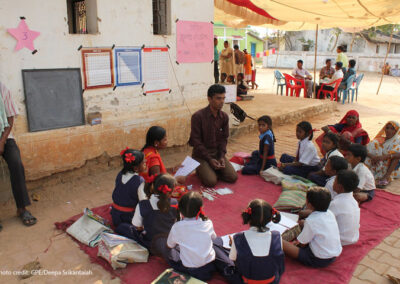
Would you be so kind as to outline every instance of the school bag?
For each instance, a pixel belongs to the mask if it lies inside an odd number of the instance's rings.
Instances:
[[[241,108],[236,104],[234,103],[230,103],[230,110],[231,112],[235,117],[237,119],[241,122],[243,122],[244,121],[246,117],[251,119],[254,120],[256,120],[255,119],[247,115],[247,113]]]

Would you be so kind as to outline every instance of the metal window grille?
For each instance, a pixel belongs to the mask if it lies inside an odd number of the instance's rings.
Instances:
[[[153,34],[164,35],[168,33],[167,12],[167,1],[169,0],[154,0],[152,1],[153,5]]]
[[[81,0],[79,1],[74,1],[72,2],[73,20],[73,33],[80,34],[87,34],[87,22],[85,1]]]

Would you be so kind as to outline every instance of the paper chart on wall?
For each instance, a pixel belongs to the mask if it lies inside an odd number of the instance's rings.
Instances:
[[[83,69],[85,85],[85,89],[97,88],[104,87],[112,87],[114,82],[113,75],[112,53],[112,49],[82,49],[82,57]]]
[[[151,93],[169,91],[168,76],[168,48],[161,47],[163,48],[143,48],[143,74],[144,90],[146,94]]]
[[[115,48],[115,58],[116,80],[116,86],[138,85],[142,83],[141,58],[141,48]]]

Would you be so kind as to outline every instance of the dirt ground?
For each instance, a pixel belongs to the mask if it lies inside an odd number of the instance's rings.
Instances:
[[[60,234],[54,227],[54,222],[63,220],[82,211],[86,207],[96,207],[111,202],[111,194],[113,190],[115,177],[119,169],[114,169],[107,171],[93,171],[84,176],[72,178],[67,182],[44,186],[34,192],[40,195],[40,201],[34,202],[30,208],[31,212],[39,219],[38,223],[32,227],[24,227],[16,216],[15,205],[13,201],[6,202],[0,206],[0,214],[4,229],[0,234],[0,283],[11,283],[119,283],[119,279],[111,279],[110,274],[98,265],[90,263],[89,259],[66,234]],[[323,114],[309,119],[315,128],[320,128],[325,125],[335,123],[350,109],[356,109],[360,114],[363,126],[373,138],[388,120],[399,120],[400,106],[400,80],[393,77],[385,76],[379,96],[375,94],[380,78],[378,74],[367,73],[360,87],[358,101],[351,104],[338,104],[336,111]],[[400,230],[398,229],[367,255],[361,262],[354,273],[351,284],[364,283],[390,283],[383,275],[390,273],[400,278]],[[43,269],[53,273],[65,270],[72,270],[89,271],[89,276],[66,276],[38,275],[21,281],[17,275],[24,264],[36,259],[40,260]],[[295,154],[297,143],[295,136],[295,122],[274,128],[278,140],[276,147],[277,156],[284,152]],[[273,69],[259,69],[257,75],[257,81],[260,86],[258,91],[254,91],[254,96],[269,96],[271,100],[275,99],[276,85],[273,85]],[[228,145],[228,156],[237,151],[245,151],[250,152],[258,147],[257,133],[253,133],[233,138]],[[175,152],[171,150],[167,151],[163,158],[168,166],[177,165],[191,150],[187,148],[183,151]],[[400,194],[400,181],[395,181],[386,190]],[[265,114],[268,114],[268,105],[259,106],[265,108]]]

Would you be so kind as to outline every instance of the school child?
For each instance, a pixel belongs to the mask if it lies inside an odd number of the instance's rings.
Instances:
[[[216,269],[214,264],[215,256],[215,252],[213,248],[213,241],[216,237],[212,222],[205,215],[203,208],[203,203],[201,195],[197,192],[191,191],[183,196],[179,201],[178,207],[183,219],[173,225],[169,234],[167,242],[167,246],[172,249],[178,246],[180,250],[179,255],[179,259],[171,259],[170,264],[175,270],[190,274],[190,275],[203,281],[211,280],[212,274]]]
[[[328,160],[325,169],[326,172],[329,177],[325,186],[329,191],[332,199],[337,195],[333,188],[337,173],[340,171],[349,169],[348,168],[348,163],[346,159],[342,157],[336,156],[331,156]],[[304,219],[308,217],[312,212],[312,211],[306,209],[299,211],[299,217],[300,219]]]
[[[226,83],[229,84],[235,84],[235,77],[233,75],[229,75],[227,78],[227,79]]]
[[[142,172],[145,171],[146,167],[143,153],[139,151],[127,148],[121,152],[120,155],[123,162],[123,168],[117,175],[115,183],[115,188],[112,194],[112,198],[113,202],[111,211],[112,221],[114,226],[117,227],[122,223],[130,224],[137,204],[141,200],[146,199],[146,196],[144,192],[144,186],[145,184],[143,178],[138,175]]]
[[[376,188],[374,176],[368,168],[364,163],[367,156],[367,150],[365,146],[360,144],[351,144],[346,155],[346,158],[350,164],[353,170],[357,175],[359,179],[359,183],[357,188],[354,192],[354,198],[360,203],[372,200],[375,194],[375,188]]]
[[[283,250],[286,256],[296,259],[303,264],[312,267],[325,267],[332,263],[341,254],[342,250],[338,225],[332,212],[328,210],[331,200],[331,196],[329,192],[326,188],[316,186],[310,188],[307,193],[306,200],[307,209],[311,210],[313,212],[305,219],[302,231],[298,237],[299,247],[283,239]]]
[[[244,74],[242,73],[238,73],[237,78],[237,96],[246,95],[249,88],[247,84],[244,80]]]
[[[234,235],[230,252],[228,257],[235,262],[237,272],[241,277],[244,283],[252,283],[252,281],[264,281],[256,283],[279,283],[281,277],[284,271],[284,254],[282,248],[282,240],[279,232],[275,231],[271,231],[265,226],[270,222],[278,223],[280,220],[280,214],[266,202],[260,199],[255,199],[249,203],[248,207],[242,214],[243,223],[251,225],[249,230]]]
[[[340,238],[342,246],[356,243],[359,238],[360,216],[360,208],[353,196],[353,191],[357,189],[359,181],[357,174],[354,171],[348,170],[339,171],[335,180],[333,188],[337,195],[332,200],[330,204],[329,209],[335,216],[339,228]]]
[[[325,167],[327,162],[330,157],[335,156],[343,157],[342,153],[338,150],[339,137],[335,134],[331,132],[328,132],[323,138],[322,143],[322,147],[325,153],[324,157],[320,162],[320,170],[316,172],[313,172],[308,175],[308,179],[316,184],[320,186],[325,186],[326,182],[329,177],[326,173],[325,171]]]
[[[152,254],[162,256],[166,259],[168,259],[170,250],[166,246],[167,237],[170,230],[173,225],[179,217],[176,200],[170,198],[173,189],[176,184],[176,180],[169,174],[161,174],[156,177],[153,182],[146,184],[145,191],[149,199],[140,201],[136,208],[131,225],[125,224],[121,224],[116,230],[116,232],[132,239],[149,249]]]
[[[342,157],[336,156],[331,156],[328,160],[328,161],[325,167],[325,172],[329,177],[326,182],[325,187],[326,188],[330,191],[332,199],[333,198],[338,194],[333,190],[333,185],[335,181],[337,173],[342,170],[346,170],[350,167],[346,159]]]
[[[225,83],[225,81],[227,78],[227,73],[221,73],[221,84]]]
[[[259,132],[260,133],[259,138],[260,139],[259,146],[259,150],[253,151],[251,159],[248,163],[245,164],[242,170],[242,174],[247,175],[254,175],[260,173],[265,170],[272,166],[277,166],[274,149],[274,144],[276,140],[272,127],[272,121],[270,117],[265,115],[257,119]]]
[[[280,159],[281,164],[279,168],[284,174],[291,175],[295,175],[307,178],[308,174],[315,171],[318,171],[318,165],[320,161],[317,152],[316,148],[312,141],[313,135],[313,131],[312,127],[310,123],[306,121],[302,121],[297,125],[296,130],[296,136],[299,141],[298,146],[296,158],[287,154],[283,154]]]

